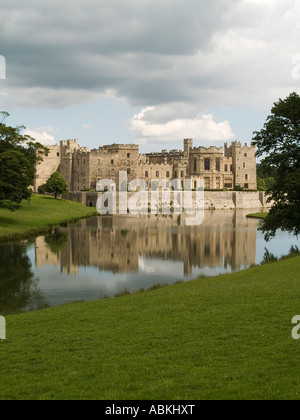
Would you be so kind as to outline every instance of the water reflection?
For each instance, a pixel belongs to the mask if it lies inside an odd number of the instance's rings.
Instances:
[[[94,217],[69,226],[56,228],[52,235],[39,237],[31,242],[0,246],[0,315],[63,304],[76,300],[89,300],[115,295],[126,289],[130,291],[148,289],[157,284],[171,284],[177,281],[186,281],[202,276],[209,276],[243,269],[252,265],[261,263],[265,255],[266,246],[277,258],[288,253],[292,245],[300,246],[297,239],[281,232],[269,245],[265,242],[262,233],[257,231],[259,221],[246,218],[247,211],[206,211],[204,224],[200,226],[186,226],[184,217],[173,215],[166,217],[147,216],[141,217]]]
[[[36,239],[36,263],[37,267],[48,265],[60,266],[61,273],[77,275],[79,267],[96,267],[103,271],[109,271],[113,273],[129,273],[139,272],[139,263],[140,257],[173,261],[182,261],[184,266],[183,275],[192,275],[194,267],[222,267],[226,269],[237,270],[255,264],[256,248],[256,221],[241,217],[234,213],[208,212],[203,226],[186,226],[183,216],[153,217],[155,216],[137,218],[131,217],[101,217],[85,220],[62,231],[49,238],[40,237]],[[56,238],[59,242],[60,246],[56,243]]]
[[[32,265],[26,251],[26,247],[21,244],[15,244],[11,245],[0,245],[0,313],[3,315],[20,312],[25,309],[35,309],[45,307],[45,302],[41,292],[38,287],[38,280],[35,276],[32,270]]]

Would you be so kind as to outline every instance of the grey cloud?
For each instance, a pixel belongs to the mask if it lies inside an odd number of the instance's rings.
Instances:
[[[261,94],[267,86],[272,95],[275,86],[289,86],[291,55],[300,52],[297,48],[299,33],[298,21],[299,13],[294,7],[294,0],[281,1],[273,0],[270,8],[266,0],[212,0],[208,2],[203,0],[88,0],[84,2],[77,0],[42,2],[38,0],[12,0],[3,5],[0,18],[1,54],[5,56],[7,63],[7,84],[17,103],[26,103],[26,95],[33,99],[32,106],[59,107],[93,98],[97,95],[105,95],[109,90],[132,105],[144,107],[152,105],[181,104],[179,108],[170,107],[175,111],[187,104],[185,114],[197,108],[206,108],[215,102],[226,104],[242,102]],[[166,114],[160,113],[158,118],[166,118]]]
[[[58,88],[97,88],[102,89],[104,84],[109,86],[130,78],[130,72],[122,72],[122,64],[125,68],[128,62],[136,65],[135,69],[140,72],[155,71],[157,62],[156,56],[186,56],[194,54],[200,49],[204,49],[222,20],[222,14],[233,4],[235,0],[211,0],[208,5],[207,1],[192,0],[188,2],[181,0],[132,0],[128,2],[121,0],[96,0],[59,2],[55,0],[49,3],[31,0],[25,2],[15,0],[5,5],[1,11],[0,22],[0,37],[2,41],[3,54],[10,64],[10,79],[14,85],[51,87]],[[97,67],[90,67],[89,63],[94,57],[98,57]],[[148,66],[146,69],[143,61],[149,53]],[[87,58],[86,63],[80,59],[84,54]]]

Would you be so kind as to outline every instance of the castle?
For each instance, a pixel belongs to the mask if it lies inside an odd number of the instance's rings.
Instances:
[[[257,186],[256,169],[256,153],[255,146],[242,145],[236,141],[229,146],[226,142],[224,147],[193,147],[193,139],[184,139],[184,150],[163,150],[159,153],[140,154],[138,145],[131,144],[125,145],[115,144],[91,150],[80,147],[77,140],[60,141],[60,146],[48,146],[49,150],[44,159],[37,167],[34,190],[38,191],[39,186],[43,185],[54,172],[58,171],[67,182],[69,191],[96,190],[97,183],[102,179],[111,179],[119,186],[119,171],[125,171],[129,182],[136,179],[144,179],[148,184],[152,180],[164,180],[171,181],[177,179],[182,180],[182,186],[185,179],[192,179],[196,186],[197,179],[203,180],[206,189],[234,189],[237,185],[247,190],[256,190]]]

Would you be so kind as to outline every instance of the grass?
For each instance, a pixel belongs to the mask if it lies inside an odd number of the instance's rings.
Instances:
[[[75,221],[85,217],[88,217],[96,213],[95,208],[88,208],[78,203],[57,199],[56,201],[53,197],[34,195],[29,205],[27,201],[23,201],[21,208],[17,211],[12,213],[8,209],[0,208],[0,241],[15,240],[15,239],[26,238],[40,233],[52,226],[71,221]]]
[[[161,288],[147,292],[93,302],[72,304],[40,311],[7,316],[7,340],[0,342],[0,368],[1,372],[0,399],[98,399],[102,400],[177,399],[201,400],[206,399],[272,399],[300,399],[300,370],[298,360],[300,342],[292,339],[292,318],[300,312],[299,302],[300,288],[300,256],[295,256],[275,263],[251,268],[245,271]]]
[[[264,219],[267,217],[268,213],[266,212],[259,212],[257,213],[247,215],[247,218]]]

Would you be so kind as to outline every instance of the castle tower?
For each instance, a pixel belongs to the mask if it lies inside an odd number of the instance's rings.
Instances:
[[[238,185],[245,189],[253,190],[257,190],[257,179],[256,156],[256,150],[255,145],[251,144],[250,148],[246,143],[243,147],[240,142],[234,141],[229,148],[225,143],[225,157],[232,157],[232,162],[234,178],[234,185],[237,186]]]
[[[190,153],[193,147],[193,139],[184,139],[184,157],[188,158],[190,155]]]
[[[48,151],[44,157],[43,155],[43,161],[38,163],[36,166],[36,172],[34,184],[34,191],[38,193],[38,188],[47,182],[47,181],[53,173],[59,171],[60,165],[60,149],[58,145],[48,146]]]
[[[78,144],[78,140],[74,139],[76,140],[71,140],[61,141],[60,144],[60,157],[61,155],[60,164],[60,174],[62,175],[66,182],[68,186],[69,191],[73,191],[73,155],[74,151],[80,149],[80,147]]]

